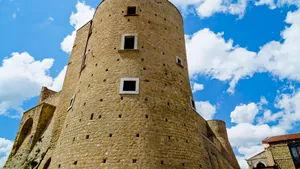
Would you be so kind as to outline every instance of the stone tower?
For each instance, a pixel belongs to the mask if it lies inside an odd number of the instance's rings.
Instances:
[[[169,169],[177,168],[196,169],[238,169],[239,167],[228,140],[224,122],[216,121],[205,121],[196,111],[189,80],[182,17],[177,8],[167,0],[103,0],[98,7],[92,20],[77,31],[77,35],[69,63],[62,91],[58,93],[43,87],[38,105],[24,113],[12,152],[4,168],[19,169],[33,168],[44,169],[92,169],[96,168],[107,169],[156,169],[160,168]]]

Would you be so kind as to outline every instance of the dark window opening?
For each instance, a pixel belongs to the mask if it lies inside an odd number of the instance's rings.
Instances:
[[[77,165],[77,161],[76,161],[72,164]]]
[[[44,169],[48,169],[50,165],[51,161],[51,157],[50,159],[48,159],[43,168]]]
[[[133,159],[133,163],[136,163],[138,161],[135,159]]]
[[[192,98],[191,101],[191,105],[194,110],[196,110],[195,103],[195,102]]]
[[[136,15],[136,10],[137,12],[136,7],[128,7],[127,10],[127,15]]]
[[[124,91],[136,91],[136,81],[124,81],[123,90]]]
[[[259,162],[256,167],[257,168],[262,168],[266,167],[263,163]]]
[[[298,168],[300,167],[300,142],[294,142],[296,143],[291,143],[289,144],[290,152],[292,156],[294,163],[295,167]]]
[[[125,40],[124,49],[134,49],[135,45],[135,37],[133,36],[125,36]]]

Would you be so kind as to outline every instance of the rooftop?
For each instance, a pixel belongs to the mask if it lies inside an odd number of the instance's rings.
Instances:
[[[287,141],[300,140],[300,133],[294,133],[296,134],[291,134],[276,136],[268,137],[261,142],[263,143],[271,143],[278,142]]]

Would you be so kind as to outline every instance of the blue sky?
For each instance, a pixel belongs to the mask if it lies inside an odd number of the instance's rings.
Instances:
[[[230,139],[242,168],[247,167],[243,159],[249,157],[262,150],[261,140],[272,135],[299,132],[300,108],[300,93],[299,89],[300,73],[300,47],[300,1],[294,0],[171,0],[181,11],[184,17],[187,50],[190,76],[198,111],[207,119],[221,119],[226,121]],[[0,0],[0,128],[0,168],[4,163],[10,150],[18,128],[22,113],[36,104],[41,86],[47,86],[60,91],[76,30],[90,19],[100,0],[72,1],[46,1],[30,0],[26,1],[14,0]]]

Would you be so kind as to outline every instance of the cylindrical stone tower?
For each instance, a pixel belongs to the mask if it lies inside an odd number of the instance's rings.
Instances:
[[[139,169],[178,168],[211,168],[209,156],[203,144],[201,133],[206,134],[206,121],[196,113],[189,81],[182,16],[176,7],[167,0],[103,0],[103,2],[99,5],[91,22],[80,29],[81,34],[75,43],[71,59],[78,56],[82,57],[81,70],[69,68],[66,76],[78,73],[79,79],[75,82],[77,87],[68,89],[64,85],[64,90],[72,91],[74,96],[70,100],[69,106],[54,153],[51,158],[51,169],[61,168],[66,169],[78,168],[83,169],[102,168]],[[84,46],[84,51],[78,52],[75,48],[80,48]]]
[[[227,136],[225,123],[221,121],[212,121],[206,122],[196,111],[189,80],[182,17],[176,7],[167,0],[103,0],[98,7],[92,20],[78,30],[66,74],[62,91],[56,92],[43,88],[38,105],[24,113],[12,152],[3,168],[8,169],[141,169],[239,169],[238,163],[230,146]]]
[[[103,167],[112,168],[141,168],[145,169],[168,168],[179,168],[183,167],[190,168],[209,168],[209,158],[202,144],[200,133],[206,133],[206,122],[195,112],[189,80],[186,55],[182,16],[176,7],[167,0],[105,0],[98,7],[91,24],[82,28],[89,27],[89,35],[86,39],[86,51],[82,53],[83,61],[82,71],[77,73],[80,78],[74,92],[74,102],[72,108],[68,110],[64,124],[50,168],[87,168]],[[135,92],[130,93],[130,88]],[[68,69],[68,73],[73,71]]]

